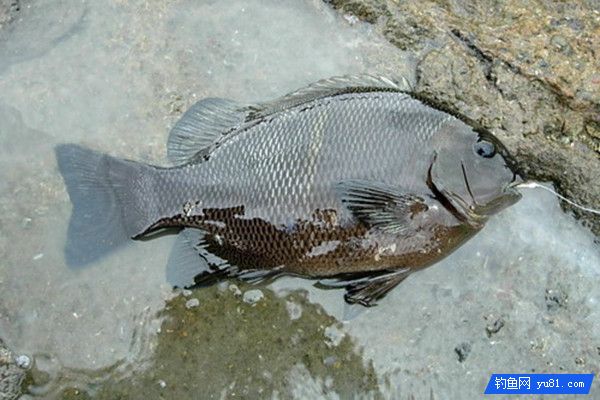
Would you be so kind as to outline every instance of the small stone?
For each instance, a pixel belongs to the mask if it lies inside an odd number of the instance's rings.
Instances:
[[[198,307],[200,304],[199,300],[196,298],[192,298],[188,300],[187,300],[185,304],[185,307],[188,309],[195,308],[193,307]]]
[[[499,332],[505,324],[505,322],[503,318],[497,318],[493,323],[486,326],[486,331],[488,338],[491,338],[491,336]]]
[[[239,289],[237,285],[233,284],[229,285],[229,291],[233,293],[235,297],[236,296],[240,296],[242,293],[240,289]]]
[[[255,289],[256,290],[252,290],[246,291],[243,295],[243,300],[244,302],[249,304],[254,305],[262,299],[264,298],[264,294],[261,290]]]
[[[192,293],[192,291],[187,289],[183,289],[182,291],[182,295],[186,297],[189,297]]]
[[[158,383],[160,387],[164,389],[167,386],[165,381],[163,380],[159,380]]]
[[[302,307],[298,304],[290,301],[286,301],[286,308],[288,312],[289,316],[291,320],[295,320],[299,319],[302,315]]]
[[[329,347],[335,347],[339,345],[345,336],[345,333],[339,329],[334,325],[332,325],[326,328],[324,333],[328,340],[326,343]]]
[[[454,350],[458,356],[458,361],[462,363],[463,362],[465,361],[471,350],[471,346],[469,342],[464,342],[454,348]]]
[[[572,139],[565,135],[562,135],[559,140],[561,143],[566,144],[570,144]]]
[[[25,355],[21,355],[15,358],[15,364],[19,367],[23,369],[29,369],[31,365],[31,358]]]
[[[359,18],[354,15],[349,14],[345,14],[343,17],[350,25],[354,25],[358,23],[360,21]]]

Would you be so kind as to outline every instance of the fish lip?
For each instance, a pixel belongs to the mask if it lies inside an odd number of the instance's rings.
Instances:
[[[463,217],[465,221],[469,223],[473,226],[479,227],[483,225],[491,215],[515,203],[522,198],[522,194],[518,189],[518,185],[522,184],[523,180],[519,178],[505,186],[502,191],[502,195],[489,204],[483,205],[470,205],[460,196],[442,187],[437,186],[437,188],[448,200]]]
[[[484,221],[488,217],[514,204],[522,198],[522,193],[518,190],[520,185],[524,183],[524,179],[517,173],[513,172],[513,180],[503,188],[500,196],[489,203],[484,205],[475,204],[473,207],[466,204],[463,206],[472,218]],[[459,196],[458,200],[464,202]]]
[[[503,191],[503,193],[510,195],[515,197],[515,202],[522,198],[522,194],[520,190],[519,189],[521,184],[525,183],[525,181],[520,175],[516,174],[515,174],[513,178],[513,181],[506,186]]]
[[[496,213],[514,204],[521,199],[522,195],[519,191],[514,188],[509,188],[508,186],[502,191],[502,196],[498,197],[493,201],[488,204],[477,209],[477,213],[488,216]]]

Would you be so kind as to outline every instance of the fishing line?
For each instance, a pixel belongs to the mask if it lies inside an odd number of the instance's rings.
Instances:
[[[552,193],[569,204],[584,211],[600,215],[600,210],[590,208],[580,205],[565,197],[561,195],[552,189],[540,184],[536,182],[526,182],[515,185],[514,187],[519,188],[540,188]]]

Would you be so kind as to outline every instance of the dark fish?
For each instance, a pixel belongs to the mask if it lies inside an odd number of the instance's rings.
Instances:
[[[346,301],[371,306],[412,272],[437,262],[478,232],[489,216],[516,202],[521,197],[514,187],[520,181],[506,148],[490,133],[421,99],[403,84],[382,77],[362,76],[327,79],[268,103],[250,105],[214,98],[202,100],[189,109],[169,134],[168,157],[177,166],[165,168],[119,159],[74,145],[59,145],[56,150],[59,167],[74,205],[66,251],[69,264],[85,264],[128,237],[138,239],[165,228],[184,228],[169,263],[191,279],[178,284],[205,284],[226,276],[257,281],[283,273],[321,279],[322,286],[347,287]]]

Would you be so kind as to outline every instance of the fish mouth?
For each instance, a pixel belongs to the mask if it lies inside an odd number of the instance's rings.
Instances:
[[[522,195],[516,188],[512,188],[508,185],[503,191],[501,196],[500,196],[484,206],[481,206],[476,212],[481,213],[487,215],[491,215],[496,213],[507,207],[514,204],[521,199]]]
[[[465,166],[463,161],[461,161],[461,170],[466,191],[472,203],[470,203],[457,193],[446,189],[443,185],[436,184],[433,179],[432,170],[438,154],[435,152],[433,158],[428,170],[427,179],[427,185],[434,195],[434,197],[460,221],[468,224],[476,228],[481,228],[489,216],[517,202],[522,196],[517,187],[524,182],[518,174],[514,174],[513,179],[510,183],[503,188],[501,195],[485,204],[479,204],[476,199],[471,189]]]
[[[464,164],[464,163],[461,159],[461,165],[465,186],[472,201],[472,205],[467,204],[463,199],[458,196],[456,200],[462,203],[463,208],[474,218],[482,218],[494,214],[507,207],[517,202],[522,196],[517,187],[523,183],[523,179],[517,174],[513,172],[513,178],[511,182],[503,188],[500,196],[485,204],[479,204],[472,193]]]
[[[471,197],[473,204],[471,205],[467,204],[463,199],[457,196],[456,201],[460,202],[462,206],[471,217],[477,220],[484,220],[489,216],[498,212],[514,204],[522,198],[522,193],[518,190],[518,186],[524,182],[518,174],[514,173],[512,181],[503,188],[500,195],[485,204],[479,204],[474,197],[471,191],[464,166],[461,162],[465,184],[467,191]]]

